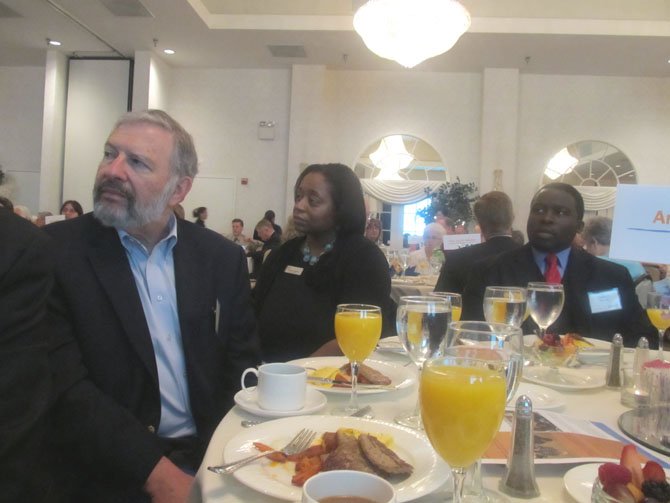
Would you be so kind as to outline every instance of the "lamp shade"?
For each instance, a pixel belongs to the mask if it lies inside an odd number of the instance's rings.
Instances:
[[[381,57],[395,61],[404,66],[410,68],[427,59],[448,51],[469,28],[471,21],[468,11],[456,0],[370,0],[356,11],[353,22],[355,31],[359,34],[368,48]]]

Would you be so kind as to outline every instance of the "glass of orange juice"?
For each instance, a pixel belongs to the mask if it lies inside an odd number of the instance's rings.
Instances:
[[[432,292],[428,295],[436,296],[448,299],[451,307],[451,321],[460,321],[462,310],[462,298],[460,294],[451,292]]]
[[[333,414],[340,415],[351,415],[360,409],[357,393],[358,370],[361,363],[371,354],[380,338],[382,322],[381,308],[377,306],[364,304],[339,304],[335,316],[335,335],[340,348],[351,364],[351,397],[347,406],[333,409]]]
[[[657,292],[649,292],[647,295],[647,314],[652,324],[657,328],[659,335],[658,358],[663,361],[663,340],[665,331],[670,327],[670,296]]]
[[[445,355],[428,361],[424,364],[421,374],[419,391],[422,417],[426,434],[434,449],[450,465],[453,482],[453,503],[462,502],[464,481],[467,468],[481,458],[498,431],[503,418],[506,400],[507,388],[504,363],[496,352],[481,352],[477,357]]]

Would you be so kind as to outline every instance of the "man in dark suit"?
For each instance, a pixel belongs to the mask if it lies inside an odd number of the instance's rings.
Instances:
[[[257,278],[259,277],[261,267],[266,257],[266,254],[279,247],[281,244],[280,234],[277,233],[272,222],[264,218],[258,222],[255,228],[258,238],[264,245],[250,254],[253,261],[253,272],[252,277]]]
[[[214,232],[175,218],[170,208],[185,199],[197,170],[197,157],[191,136],[172,118],[160,110],[126,114],[116,124],[105,145],[94,188],[94,213],[45,227],[56,242],[56,282],[49,304],[49,318],[54,350],[52,356],[58,394],[53,416],[55,446],[61,455],[62,481],[74,486],[67,501],[184,502],[212,432],[231,405],[243,369],[258,362],[258,344],[249,297],[248,271],[242,249]]]
[[[474,213],[481,230],[485,242],[464,248],[445,252],[446,259],[441,271],[434,290],[440,292],[446,292],[463,293],[469,275],[475,263],[488,258],[493,257],[501,253],[518,247],[511,235],[514,216],[512,202],[508,195],[499,191],[493,191],[485,194],[476,201],[474,207]]]
[[[49,250],[50,240],[38,227],[0,206],[0,403],[0,502],[20,503],[50,501],[51,485],[44,448],[51,384],[48,354],[48,331],[44,323],[45,319],[48,294],[53,284],[53,263]]]
[[[465,290],[463,301],[463,319],[483,319],[482,303],[485,287],[489,285],[525,287],[528,282],[559,281],[564,285],[565,302],[558,320],[548,328],[548,333],[560,334],[574,331],[582,335],[610,341],[615,333],[622,333],[626,346],[634,346],[640,336],[654,337],[655,331],[646,314],[639,304],[630,275],[622,266],[595,257],[581,249],[570,246],[574,237],[583,227],[584,204],[581,195],[573,186],[562,183],[550,183],[539,190],[532,199],[527,226],[528,244],[520,248],[501,254],[487,267],[482,268],[471,275]],[[532,333],[537,327],[530,317],[524,324],[524,333]]]

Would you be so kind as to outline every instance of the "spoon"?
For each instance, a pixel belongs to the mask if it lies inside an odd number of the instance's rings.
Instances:
[[[243,428],[247,428],[266,422],[272,419],[263,419],[261,420],[242,420],[240,424]],[[371,409],[371,405],[367,405],[350,415],[353,417],[364,417],[369,413]]]

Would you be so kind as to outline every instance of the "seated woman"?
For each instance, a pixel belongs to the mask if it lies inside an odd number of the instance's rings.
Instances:
[[[66,219],[70,219],[78,217],[83,215],[83,209],[81,205],[78,201],[74,200],[66,200],[62,205],[60,210],[60,214],[65,216]]]
[[[293,213],[294,227],[302,235],[288,241],[269,255],[263,266],[254,291],[254,296],[263,361],[283,361],[310,356],[341,355],[334,337],[334,318],[337,304],[346,303],[362,303],[380,306],[387,334],[395,322],[395,315],[390,297],[391,288],[386,259],[378,247],[363,236],[366,217],[364,201],[360,181],[351,169],[341,164],[315,164],[307,167],[298,177],[294,191],[295,199]]]
[[[408,274],[429,275],[434,274],[438,274],[441,266],[444,261],[443,244],[443,238],[446,233],[445,227],[438,223],[430,223],[424,228],[423,237],[423,247],[410,253],[408,261]],[[435,263],[435,269],[431,264],[431,258]],[[435,251],[439,252],[434,256]]]

